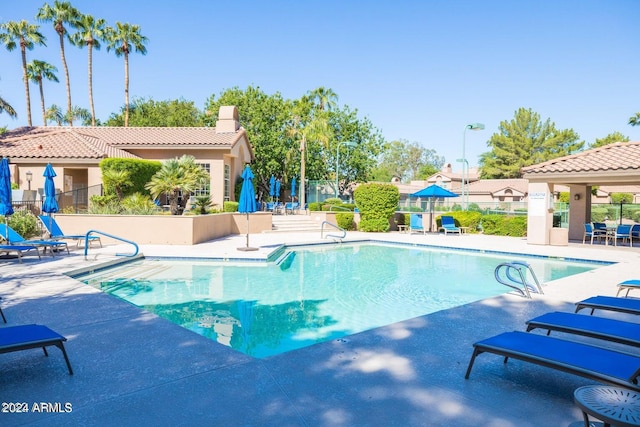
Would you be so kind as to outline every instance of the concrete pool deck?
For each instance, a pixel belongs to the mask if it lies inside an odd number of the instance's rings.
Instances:
[[[0,355],[0,425],[70,426],[80,425],[361,426],[581,426],[583,416],[573,401],[573,390],[594,381],[514,360],[504,365],[500,356],[485,354],[478,356],[469,380],[463,379],[475,342],[504,331],[525,329],[524,321],[551,310],[573,311],[575,301],[594,295],[615,295],[617,282],[639,277],[640,248],[618,247],[573,243],[565,247],[528,245],[524,239],[476,235],[457,236],[349,232],[346,240],[376,240],[618,262],[545,285],[545,295],[529,300],[509,294],[491,298],[264,359],[253,359],[83,284],[62,273],[115,259],[115,253],[130,251],[125,244],[90,250],[87,262],[81,250],[40,261],[28,255],[22,265],[15,261],[0,262],[0,303],[10,325],[42,323],[69,338],[66,347],[75,375],[69,376],[60,350],[51,347],[47,358],[37,349]],[[250,235],[250,245],[260,249],[249,253],[236,250],[246,244],[245,236],[234,236],[193,246],[140,246],[145,256],[161,256],[263,259],[281,244],[320,242],[318,233],[266,233]],[[27,403],[28,413],[4,412],[18,407],[9,403]],[[72,411],[57,413],[35,411],[39,409],[68,409]]]

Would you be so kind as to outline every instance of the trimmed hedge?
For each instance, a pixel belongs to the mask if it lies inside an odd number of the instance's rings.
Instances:
[[[522,237],[526,236],[527,228],[527,216],[508,216],[492,214],[483,216],[482,219],[481,226],[485,235],[498,235],[518,237]]]
[[[345,230],[350,231],[355,230],[356,228],[354,220],[354,213],[341,212],[336,214],[337,225]]]
[[[393,216],[396,210],[400,197],[398,188],[391,184],[369,183],[358,186],[354,193],[354,198],[360,213],[361,220],[359,226],[359,230],[367,232],[385,232],[389,230],[390,226],[390,220]]]
[[[108,158],[100,161],[99,166],[102,172],[106,170],[127,171],[130,175],[130,184],[123,189],[124,197],[137,193],[150,196],[149,190],[145,189],[145,185],[149,182],[155,173],[159,171],[162,165],[160,161],[139,159],[117,158]],[[105,195],[115,194],[115,189],[109,187],[105,185]]]

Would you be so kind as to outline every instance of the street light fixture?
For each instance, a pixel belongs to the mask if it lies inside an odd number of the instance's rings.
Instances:
[[[31,183],[33,175],[31,171],[27,171],[25,175],[26,175],[26,179],[28,184],[28,190],[31,190]]]
[[[462,158],[457,160],[463,163],[462,178],[462,194],[461,194],[463,198],[464,210],[468,210],[468,173],[469,165],[465,155],[465,145],[466,133],[467,129],[474,130],[476,131],[485,129],[485,125],[481,123],[472,123],[465,126],[463,134]]]
[[[358,144],[357,143],[353,141],[342,141],[337,144],[336,151],[336,168],[335,173],[336,175],[335,180],[336,178],[335,193],[335,197],[338,198],[339,188],[339,149],[341,145],[345,145],[349,147],[354,147]]]

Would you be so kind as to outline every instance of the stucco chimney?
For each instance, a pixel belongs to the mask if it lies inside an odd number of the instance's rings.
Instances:
[[[216,133],[235,133],[240,127],[237,109],[235,106],[221,106],[219,111],[219,115],[218,119],[216,123]]]
[[[451,163],[447,163],[443,165],[441,172],[446,173],[452,173],[452,167]]]

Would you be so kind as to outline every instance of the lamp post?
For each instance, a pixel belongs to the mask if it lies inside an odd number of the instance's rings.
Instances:
[[[28,184],[28,190],[31,190],[31,183],[33,175],[31,171],[27,171],[25,175],[26,175],[26,179]]]
[[[338,198],[339,188],[339,149],[341,145],[345,145],[349,147],[354,147],[358,144],[357,143],[353,141],[342,141],[337,144],[336,151],[336,176],[335,197]]]
[[[476,130],[476,131],[485,129],[485,125],[481,123],[472,123],[465,126],[463,134],[462,158],[458,160],[463,163],[462,178],[462,194],[461,194],[463,198],[464,210],[468,210],[468,185],[467,180],[468,176],[468,162],[465,155],[465,147],[466,131],[467,129]]]

